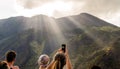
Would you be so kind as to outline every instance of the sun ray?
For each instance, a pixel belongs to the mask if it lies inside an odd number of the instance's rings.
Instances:
[[[97,45],[102,46],[103,45],[103,41],[101,39],[97,38],[95,38],[93,34],[89,31],[87,30],[85,26],[81,24],[76,20],[71,17],[68,17],[69,20],[73,22],[76,26],[77,27],[85,31],[85,33],[93,39],[97,44]]]
[[[66,43],[67,43],[67,41],[64,36],[60,28],[57,23],[54,19],[50,19],[50,22],[51,28],[53,31],[53,32],[56,36],[59,43],[59,44]]]

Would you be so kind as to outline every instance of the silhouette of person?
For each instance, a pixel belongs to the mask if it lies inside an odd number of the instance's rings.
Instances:
[[[6,54],[6,60],[8,65],[10,69],[19,69],[19,67],[18,66],[14,66],[15,61],[16,57],[16,52],[14,51],[8,51]]]

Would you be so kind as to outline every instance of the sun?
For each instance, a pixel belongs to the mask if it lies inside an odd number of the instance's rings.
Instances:
[[[17,3],[15,3],[15,10],[17,11],[18,15],[22,16],[29,17],[37,15],[42,14],[49,16],[54,17],[55,10],[56,11],[58,11],[62,13],[72,10],[72,3],[70,2],[71,3],[66,3],[63,1],[57,1],[53,2],[45,3],[44,5],[36,7],[32,9],[29,9],[25,8]]]

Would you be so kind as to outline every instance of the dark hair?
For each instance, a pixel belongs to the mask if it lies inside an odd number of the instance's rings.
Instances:
[[[15,51],[8,51],[6,54],[6,58],[7,62],[11,62],[15,60],[16,56],[16,55]]]
[[[95,65],[96,66],[94,66],[90,69],[102,69],[100,67]]]
[[[0,69],[8,69],[7,62],[3,61],[0,61]]]
[[[56,68],[54,69],[63,69],[63,68],[66,63],[66,58],[64,54],[63,53],[59,53],[57,54],[56,54],[54,59],[56,63],[54,67]]]

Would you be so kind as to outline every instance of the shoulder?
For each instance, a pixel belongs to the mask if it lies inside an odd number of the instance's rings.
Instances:
[[[13,69],[19,69],[19,66],[14,66]]]

